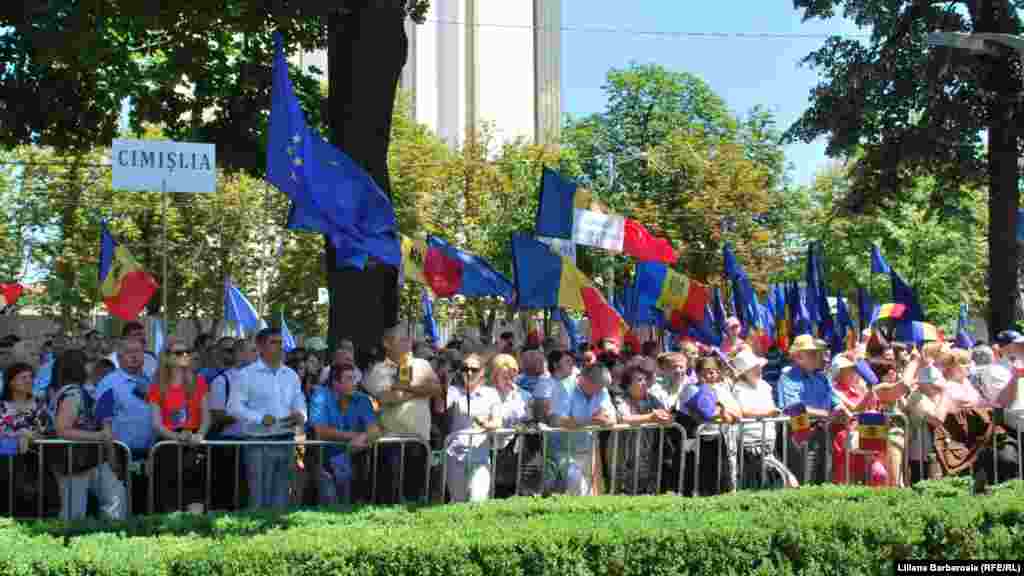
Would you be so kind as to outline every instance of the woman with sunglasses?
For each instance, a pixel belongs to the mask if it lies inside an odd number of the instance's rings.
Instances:
[[[146,400],[152,405],[153,429],[160,438],[177,442],[185,447],[180,450],[168,447],[162,448],[156,452],[156,502],[162,512],[185,506],[191,513],[203,512],[205,465],[198,447],[202,442],[212,421],[208,401],[208,386],[205,378],[194,371],[192,360],[193,352],[181,339],[172,337],[168,339],[160,358],[158,380],[150,386]],[[182,468],[181,472],[183,501],[177,502],[177,485],[179,461]]]
[[[487,435],[482,432],[500,427],[501,423],[500,410],[501,400],[494,388],[484,386],[486,379],[482,358],[477,354],[471,354],[463,361],[464,389],[450,384],[447,391],[446,407],[450,425],[450,434],[456,434],[447,448],[447,483],[451,500],[457,502],[471,501],[476,502],[485,500],[489,497],[491,482],[490,445]],[[468,430],[475,433],[459,433]]]

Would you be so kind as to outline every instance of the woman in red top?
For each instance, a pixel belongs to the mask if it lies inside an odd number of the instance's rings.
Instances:
[[[864,412],[876,412],[882,408],[877,394],[866,385],[857,372],[855,363],[846,352],[836,356],[832,364],[833,389],[843,409],[854,416],[846,423],[833,422],[832,473],[833,483],[840,484],[847,483],[846,472],[846,441],[848,436],[856,427],[856,414]],[[866,468],[870,466],[870,485],[879,486],[888,484],[888,476],[884,462],[884,455],[876,454],[869,460],[861,453],[849,454],[850,474],[853,479],[863,478]]]
[[[208,387],[204,377],[195,373],[192,366],[192,352],[181,339],[169,338],[162,353],[157,379],[149,388],[147,400],[153,407],[153,428],[161,439],[175,441],[183,446],[179,461],[179,450],[165,446],[156,452],[155,484],[156,489],[155,501],[159,502],[160,511],[188,508],[192,512],[201,512],[203,508],[205,462],[206,453],[199,448],[211,423],[208,401]],[[178,466],[181,461],[182,501],[178,501]]]

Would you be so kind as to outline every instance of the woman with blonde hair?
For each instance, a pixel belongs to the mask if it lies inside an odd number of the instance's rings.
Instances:
[[[159,480],[154,501],[158,501],[161,512],[188,505],[189,512],[202,512],[205,463],[201,459],[207,456],[197,448],[203,441],[211,422],[208,400],[208,385],[204,377],[194,371],[192,364],[192,352],[181,339],[173,337],[168,339],[161,353],[157,380],[150,385],[147,400],[152,406],[153,429],[161,439],[179,442],[179,448],[161,448],[156,455],[156,468],[153,472]],[[180,461],[182,483],[181,489],[183,501],[178,503],[176,486]]]

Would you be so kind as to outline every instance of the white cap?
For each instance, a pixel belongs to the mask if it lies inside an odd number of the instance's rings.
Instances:
[[[743,374],[751,370],[756,367],[762,367],[767,363],[766,359],[757,356],[748,348],[742,348],[736,355],[732,361],[733,366],[737,374]]]

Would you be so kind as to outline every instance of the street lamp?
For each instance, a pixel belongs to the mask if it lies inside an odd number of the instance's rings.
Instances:
[[[1020,99],[1021,93],[1009,94],[1004,92],[999,95],[1002,101],[999,105],[1003,111],[992,114],[997,117],[990,122],[988,133],[989,145],[988,149],[990,178],[990,237],[989,243],[990,257],[990,275],[998,264],[997,259],[993,257],[993,247],[991,231],[999,217],[1009,219],[1004,232],[1013,236],[1017,243],[1021,243],[1021,212],[1017,204],[1018,182],[1007,183],[1007,190],[1014,192],[1005,201],[996,199],[997,192],[1001,189],[997,184],[997,171],[995,166],[1016,171],[1015,178],[1019,178],[1019,158],[1009,165],[996,159],[1002,154],[993,151],[998,147],[1005,155],[1007,150],[1016,150],[1016,135],[1012,132],[1013,116],[1010,104],[1003,99],[1015,97]],[[945,47],[963,49],[975,54],[982,54],[999,57],[1000,52],[995,45],[1011,49],[1024,62],[1024,37],[1003,33],[932,32],[927,37],[928,47]],[[1018,293],[1016,286],[1019,270],[1015,257],[1011,265],[1013,272],[1014,293]],[[993,309],[990,321],[997,326],[991,330],[997,330],[1007,327],[999,325],[998,317],[1002,314]],[[997,293],[1003,281],[993,280],[993,289]]]
[[[950,32],[933,32],[928,35],[927,40],[929,47],[946,47],[964,49],[976,53],[980,53],[995,56],[1000,53],[987,43],[998,44],[1012,49],[1024,57],[1024,37],[1002,33],[972,33]]]

